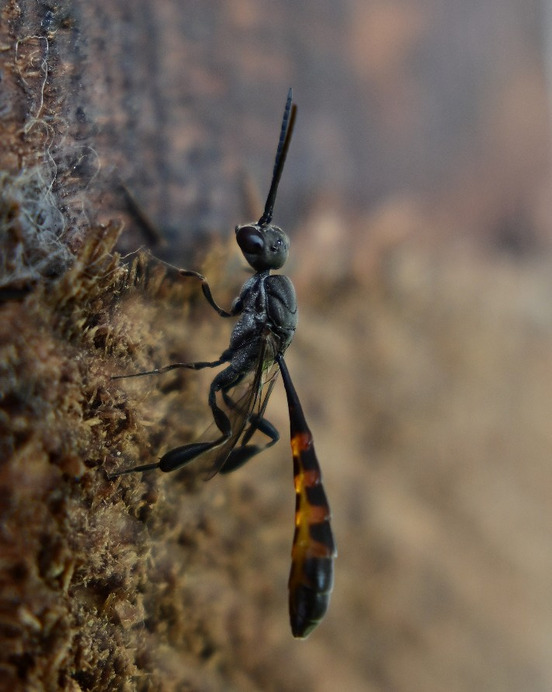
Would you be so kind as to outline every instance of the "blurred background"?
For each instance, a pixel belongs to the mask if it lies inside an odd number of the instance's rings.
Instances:
[[[75,10],[88,38],[76,39],[77,52],[88,62],[87,76],[68,93],[74,141],[93,141],[93,148],[81,158],[80,175],[93,180],[102,216],[127,218],[120,248],[124,253],[146,245],[157,255],[193,269],[214,240],[232,242],[233,226],[258,217],[268,187],[286,92],[291,85],[300,111],[276,206],[275,221],[290,234],[293,250],[286,270],[299,290],[300,325],[287,359],[314,434],[333,513],[338,550],[335,591],[327,618],[306,643],[294,642],[288,633],[285,594],[293,504],[290,461],[285,441],[233,477],[212,481],[202,493],[227,493],[225,511],[237,517],[231,525],[251,542],[232,558],[240,569],[232,617],[241,637],[217,623],[219,654],[228,666],[220,683],[220,659],[206,661],[194,689],[465,691],[543,691],[552,689],[552,425],[552,362],[551,145],[552,11],[546,0],[356,0],[291,2],[287,0],[138,0],[130,4],[120,0],[85,4]],[[160,235],[155,235],[112,182],[121,178]],[[284,432],[287,426],[284,393],[277,391],[271,404],[271,418]],[[164,662],[173,675],[180,653],[174,652]],[[231,298],[245,276],[238,273],[227,291]],[[253,214],[249,210],[256,193],[260,201]]]
[[[165,2],[106,5],[85,20],[104,23],[102,45],[119,68],[120,86],[99,75],[94,88],[110,89],[89,120],[106,124],[95,135],[100,157],[124,179],[163,235],[169,255],[188,267],[197,247],[213,236],[230,237],[235,224],[250,220],[240,185],[245,175],[266,195],[287,87],[291,85],[299,108],[297,127],[277,201],[275,219],[293,239],[288,271],[297,286],[301,311],[300,326],[288,359],[314,433],[333,510],[339,553],[334,597],[326,620],[306,643],[287,642],[285,602],[279,623],[266,622],[266,650],[247,649],[245,666],[258,689],[369,690],[549,690],[552,685],[552,458],[552,297],[550,159],[550,8],[545,1],[510,0],[458,3],[436,0],[305,2],[234,0],[230,2]],[[267,512],[251,530],[263,538],[278,522],[284,535],[277,574],[255,572],[255,580],[285,579],[292,494],[285,443],[229,481],[239,487],[248,483]],[[271,403],[272,417],[284,431],[287,424],[282,392]],[[149,239],[128,233],[121,242],[129,251]],[[97,58],[97,71],[104,72],[107,58]]]

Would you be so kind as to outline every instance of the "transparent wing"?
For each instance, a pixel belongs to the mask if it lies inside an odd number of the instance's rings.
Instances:
[[[276,351],[275,340],[271,333],[267,332],[263,339],[255,366],[248,372],[236,386],[221,394],[219,404],[230,420],[232,433],[230,437],[222,443],[204,453],[198,458],[196,463],[200,465],[201,473],[205,480],[210,479],[220,471],[233,449],[239,444],[245,444],[252,436],[257,429],[255,422],[263,418],[267,403],[279,372],[279,366],[275,363]],[[208,441],[219,434],[213,422],[198,439],[197,442]]]

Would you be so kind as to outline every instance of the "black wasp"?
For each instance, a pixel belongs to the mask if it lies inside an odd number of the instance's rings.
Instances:
[[[289,409],[296,498],[295,529],[289,585],[289,605],[292,634],[303,639],[318,625],[327,609],[333,584],[333,561],[336,551],[330,524],[330,512],[311,435],[283,356],[293,338],[297,322],[297,305],[294,287],[288,277],[270,272],[282,267],[288,257],[289,239],[283,230],[271,223],[277,191],[292,136],[297,111],[290,88],[286,102],[270,188],[263,213],[258,222],[235,227],[236,240],[245,258],[256,272],[244,285],[228,312],[214,301],[207,279],[198,272],[178,269],[180,275],[199,279],[206,299],[222,318],[240,316],[231,334],[229,346],[217,360],[173,364],[150,371],[120,376],[113,379],[163,373],[176,368],[203,369],[228,364],[211,382],[208,401],[219,435],[214,439],[204,439],[170,450],[157,462],[136,466],[111,474],[111,478],[128,473],[156,469],[166,472],[175,470],[196,459],[201,460],[207,478],[237,469],[252,457],[279,441],[279,432],[263,415],[279,370],[282,374]],[[250,443],[255,432],[263,433],[269,440],[262,446]]]

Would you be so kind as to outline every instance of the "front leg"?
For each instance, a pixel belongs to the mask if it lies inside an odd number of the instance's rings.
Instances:
[[[214,299],[209,285],[205,277],[201,273],[190,270],[178,269],[179,274],[182,276],[197,278],[202,282],[202,290],[205,297],[209,303],[221,317],[233,317],[241,313],[243,309],[243,304],[240,298],[236,299],[233,304],[230,311],[226,311],[218,305]]]
[[[155,260],[176,271],[180,275],[184,277],[190,277],[195,278],[201,281],[203,294],[209,303],[221,317],[233,317],[241,313],[243,309],[243,304],[241,299],[237,298],[233,303],[230,311],[225,310],[218,305],[214,299],[209,285],[205,276],[198,272],[191,270],[182,269],[170,263],[155,257],[154,258]]]

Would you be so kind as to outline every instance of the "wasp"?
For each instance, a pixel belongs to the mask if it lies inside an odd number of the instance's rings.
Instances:
[[[221,317],[239,317],[233,329],[228,347],[217,360],[172,364],[150,371],[117,376],[113,379],[159,374],[178,368],[197,370],[226,365],[214,378],[210,386],[208,400],[214,423],[200,440],[170,450],[157,461],[117,471],[109,477],[158,469],[165,472],[174,471],[195,460],[201,463],[205,479],[238,469],[250,459],[279,440],[279,432],[265,417],[265,410],[279,371],[282,376],[288,402],[296,504],[292,562],[288,585],[290,621],[293,635],[298,638],[306,638],[326,614],[333,585],[333,561],[337,554],[330,523],[330,511],[311,434],[284,358],[296,330],[298,313],[295,290],[288,276],[270,273],[281,268],[287,260],[290,242],[285,232],[271,222],[279,183],[292,137],[297,111],[290,88],[286,102],[270,187],[263,213],[259,221],[235,227],[236,240],[246,260],[255,272],[245,283],[228,311],[216,304],[206,277],[192,270],[176,269],[181,276],[199,279],[205,299]],[[255,433],[262,433],[268,440],[262,445],[251,442]],[[214,439],[209,439],[212,428],[217,430]]]

